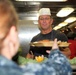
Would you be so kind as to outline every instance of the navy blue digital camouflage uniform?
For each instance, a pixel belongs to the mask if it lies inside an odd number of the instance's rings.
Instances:
[[[17,64],[10,60],[9,60],[2,56],[0,56],[0,75],[72,75],[72,70],[67,58],[58,50],[52,50],[49,56],[48,60],[44,61],[46,62],[40,63],[29,63],[23,66],[24,67],[19,67]]]

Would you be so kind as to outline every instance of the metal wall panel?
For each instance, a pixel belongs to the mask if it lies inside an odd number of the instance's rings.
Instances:
[[[26,20],[21,20],[20,22],[19,20],[18,29],[18,33],[20,34],[18,34],[20,42],[20,45],[22,49],[22,55],[25,56],[26,56],[27,52],[28,53],[30,45],[29,44],[33,36],[37,35],[40,31],[39,32],[38,25],[34,25],[32,21],[27,21],[29,20],[24,21]]]

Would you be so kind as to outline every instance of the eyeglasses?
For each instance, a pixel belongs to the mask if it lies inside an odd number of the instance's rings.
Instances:
[[[51,18],[39,18],[39,20],[49,20]]]

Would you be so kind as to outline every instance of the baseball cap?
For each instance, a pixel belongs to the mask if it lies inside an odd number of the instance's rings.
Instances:
[[[42,15],[50,15],[51,17],[51,12],[49,8],[41,8],[39,11],[39,16]]]

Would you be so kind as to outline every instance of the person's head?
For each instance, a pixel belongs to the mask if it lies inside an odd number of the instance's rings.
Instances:
[[[49,8],[41,8],[39,11],[39,16],[38,20],[40,29],[42,31],[51,31],[52,27],[53,20],[51,16],[51,12]]]
[[[9,0],[0,0],[0,54],[1,54],[9,58],[10,59],[14,56],[17,51],[18,47],[19,47],[19,43],[17,31],[17,27],[16,27],[18,19],[16,12],[12,4]]]
[[[76,34],[73,32],[69,32],[67,35],[68,39],[74,40]]]

